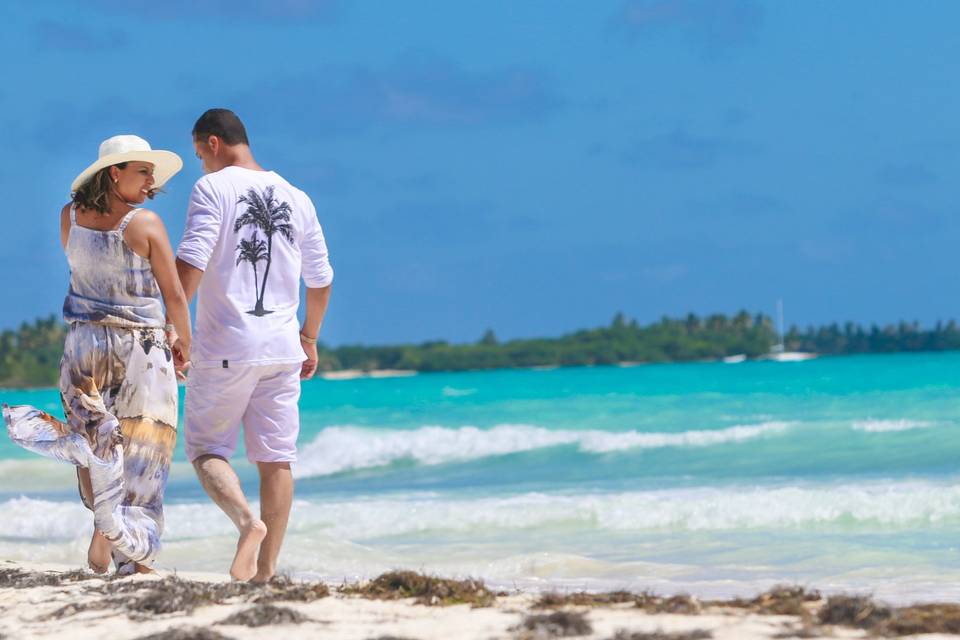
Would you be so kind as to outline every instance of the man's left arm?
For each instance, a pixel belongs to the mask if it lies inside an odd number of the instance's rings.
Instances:
[[[300,338],[302,347],[306,356],[301,371],[301,379],[305,380],[311,378],[317,370],[319,359],[317,348],[317,339],[329,302],[332,285],[321,288],[315,288],[307,287],[306,292],[306,315]]]
[[[301,331],[300,339],[306,358],[301,371],[301,379],[308,379],[315,374],[318,364],[317,341],[322,323],[328,307],[333,277],[333,273],[324,236],[314,208],[310,202],[307,218],[307,223],[301,247],[301,273],[307,288],[305,321]]]

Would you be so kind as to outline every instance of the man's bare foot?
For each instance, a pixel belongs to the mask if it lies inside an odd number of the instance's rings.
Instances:
[[[271,581],[275,576],[275,574],[268,574],[270,575],[263,574],[259,572],[251,579],[250,578],[250,582],[260,584],[265,584]]]
[[[88,550],[88,565],[96,574],[103,574],[107,572],[110,566],[111,558],[112,545],[108,539],[101,533],[99,529],[95,529]]]
[[[237,545],[237,550],[230,571],[231,578],[241,581],[248,581],[257,574],[257,558],[260,545],[267,533],[266,525],[260,519],[254,519],[241,533]]]
[[[134,562],[134,569],[135,573],[142,574],[151,574],[156,573],[151,567]]]

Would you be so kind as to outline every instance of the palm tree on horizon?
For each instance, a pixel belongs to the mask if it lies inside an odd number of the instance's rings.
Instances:
[[[265,188],[262,194],[252,187],[238,199],[238,204],[243,203],[247,205],[246,211],[236,219],[233,231],[238,232],[245,226],[253,226],[255,235],[257,230],[262,231],[266,238],[265,269],[261,285],[258,292],[255,307],[246,313],[261,317],[274,311],[264,309],[264,298],[272,260],[273,237],[278,233],[290,243],[294,243],[293,228],[291,223],[292,209],[288,203],[276,200],[273,185]],[[238,251],[244,246],[241,240]]]

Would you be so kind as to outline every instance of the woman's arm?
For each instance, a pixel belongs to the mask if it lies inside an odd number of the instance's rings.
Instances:
[[[192,337],[188,304],[175,267],[173,252],[164,224],[158,215],[150,211],[140,211],[127,229],[128,234],[132,231],[146,238],[149,244],[149,253],[147,257],[161,292],[167,315],[174,327],[178,338],[173,347],[183,361],[189,360],[189,353]],[[137,228],[132,229],[134,221]]]

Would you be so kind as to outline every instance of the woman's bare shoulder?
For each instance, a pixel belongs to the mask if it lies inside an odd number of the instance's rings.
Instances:
[[[159,232],[165,232],[165,227],[162,219],[155,211],[148,209],[140,209],[127,225],[127,231],[137,235],[142,234],[150,235]]]
[[[154,211],[149,209],[141,208],[137,212],[129,222],[128,228],[141,228],[145,229],[154,228],[158,226],[163,226],[163,222],[160,216]]]

